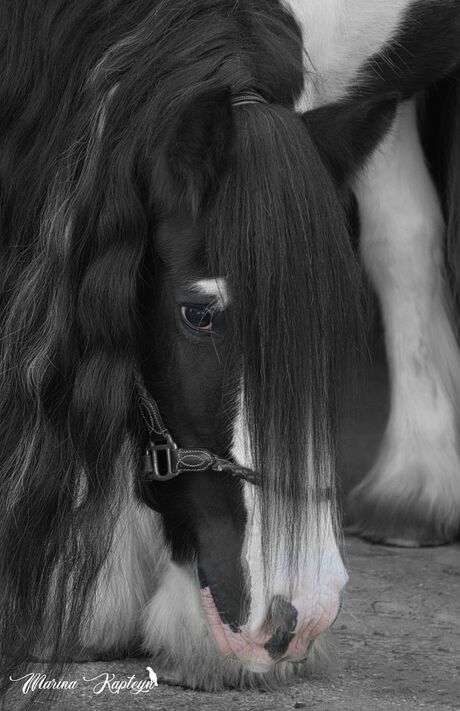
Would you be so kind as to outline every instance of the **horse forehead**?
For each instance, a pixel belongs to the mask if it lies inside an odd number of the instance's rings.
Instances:
[[[154,244],[162,260],[171,268],[178,271],[186,270],[199,262],[202,262],[205,255],[204,244],[204,229],[201,224],[186,216],[167,217],[160,221],[154,235]]]
[[[228,280],[222,276],[211,276],[209,273],[204,245],[204,230],[200,224],[184,217],[177,217],[162,221],[155,236],[155,242],[160,255],[169,267],[174,281],[178,287],[186,287],[189,291],[213,301],[221,310],[225,309],[231,301]]]

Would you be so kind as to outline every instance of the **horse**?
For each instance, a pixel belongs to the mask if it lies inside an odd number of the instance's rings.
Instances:
[[[392,405],[386,436],[373,470],[350,495],[350,516],[360,536],[387,543],[422,545],[452,541],[458,533],[460,497],[456,423],[459,357],[453,315],[458,238],[460,3],[455,0],[284,0],[86,0],[7,3],[0,2],[1,52],[0,192],[1,242],[0,550],[1,608],[0,656],[6,680],[40,661],[54,670],[78,660],[112,658],[129,653],[147,653],[154,668],[191,687],[205,689],[279,682],[302,672],[338,613],[347,579],[336,477],[336,445],[340,407],[357,359],[364,350],[359,256],[350,241],[350,215],[357,204],[360,227],[360,258],[381,302],[392,383]],[[445,268],[442,253],[445,233],[449,250]]]

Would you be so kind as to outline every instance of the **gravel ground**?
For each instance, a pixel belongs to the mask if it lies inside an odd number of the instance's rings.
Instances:
[[[376,546],[349,537],[347,544],[350,579],[343,611],[330,635],[331,660],[328,667],[277,692],[243,691],[230,690],[214,694],[193,691],[161,684],[147,693],[134,695],[125,690],[116,696],[105,690],[100,696],[93,693],[91,684],[83,682],[83,676],[90,679],[104,672],[114,673],[116,679],[125,679],[134,673],[138,680],[147,678],[148,659],[126,659],[118,661],[77,665],[71,678],[80,680],[76,690],[59,692],[56,711],[220,711],[271,711],[306,708],[321,711],[372,711],[417,710],[460,711],[460,545],[412,550]],[[12,698],[6,709],[14,711],[19,706]],[[47,709],[47,703],[38,699],[38,708]]]

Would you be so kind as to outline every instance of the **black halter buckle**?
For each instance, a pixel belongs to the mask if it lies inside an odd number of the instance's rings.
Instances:
[[[260,475],[255,472],[216,455],[206,449],[198,448],[181,448],[176,444],[163,421],[157,404],[145,387],[139,375],[136,379],[138,389],[141,418],[147,430],[147,445],[144,450],[140,479],[142,484],[148,484],[154,482],[166,482],[184,473],[212,471],[226,473],[241,480],[260,486],[261,482]],[[159,510],[150,499],[145,502],[154,509]]]
[[[164,436],[165,441],[161,443],[150,441],[144,455],[143,472],[146,480],[151,481],[167,481],[178,476],[180,472],[176,467],[173,467],[172,451],[179,449],[170,434],[167,431]]]

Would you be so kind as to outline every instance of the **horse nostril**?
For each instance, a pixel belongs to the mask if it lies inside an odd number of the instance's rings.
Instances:
[[[286,651],[291,641],[294,636],[297,623],[298,611],[287,599],[280,595],[276,595],[272,599],[267,616],[265,624],[265,628],[273,632],[272,636],[264,646],[271,657],[275,660],[280,659]]]
[[[294,631],[295,627],[297,623],[298,613],[297,609],[284,597],[280,595],[276,595],[272,598],[267,617],[267,625],[271,624],[277,627],[286,626],[290,631]]]

